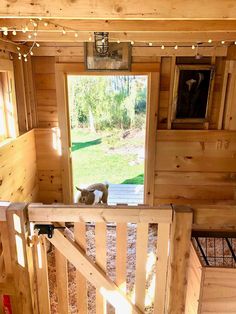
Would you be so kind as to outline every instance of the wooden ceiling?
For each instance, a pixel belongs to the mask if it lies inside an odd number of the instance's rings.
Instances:
[[[52,0],[1,0],[0,17],[33,17],[56,18],[69,19],[73,18],[80,19],[137,19],[145,20],[156,19],[177,19],[181,20],[186,19],[232,19],[236,19],[236,5],[235,0],[175,0],[125,0]]]
[[[178,43],[191,45],[201,42],[209,46],[222,47],[222,39],[227,47],[236,40],[236,1],[234,0],[157,0],[125,0],[47,0],[1,0],[0,15],[0,28],[6,27],[10,30],[16,30],[16,34],[14,37],[10,31],[7,37],[2,34],[2,39],[9,39],[16,42],[31,42],[37,39],[37,42],[72,43],[80,43],[88,41],[95,31],[104,31],[109,32],[109,41],[116,41],[129,42],[133,41],[140,44],[165,44]],[[30,19],[37,21],[37,37],[28,38],[30,31],[33,35],[33,25]],[[28,33],[23,33],[22,30],[27,24],[29,29]],[[62,29],[66,29],[66,35],[62,34]],[[213,40],[211,44],[207,43],[209,39]],[[75,32],[79,35],[75,37]],[[48,23],[47,27],[43,24]]]

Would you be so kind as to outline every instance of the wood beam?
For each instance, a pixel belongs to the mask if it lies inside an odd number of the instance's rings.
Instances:
[[[212,230],[236,231],[236,205],[193,205],[193,230]]]
[[[71,240],[64,237],[63,231],[55,230],[53,237],[49,240],[56,248],[62,254],[79,270],[88,281],[100,291],[103,295],[114,307],[121,306],[125,313],[133,313],[142,314],[138,307],[132,303],[110,279],[105,273],[103,269],[98,266],[98,264],[89,259],[83,249],[77,244]]]
[[[112,42],[120,41],[123,42],[132,42],[130,41],[138,42],[167,43],[171,42],[192,43],[203,42],[207,43],[210,38],[213,42],[220,42],[221,40],[228,41],[235,41],[236,37],[236,31],[232,32],[216,32],[212,33],[204,32],[165,32],[161,32],[123,32],[117,33],[117,32],[109,34],[109,41]],[[88,41],[91,36],[91,32],[80,32],[78,37],[76,39],[74,35],[75,32],[68,32],[64,36],[61,31],[58,32],[38,32],[37,38],[37,42],[84,42]],[[19,33],[15,36],[12,36],[11,39],[17,42],[20,41],[32,42],[32,38],[30,41],[27,33]]]
[[[0,17],[40,17],[63,18],[71,18],[94,19],[98,18],[107,19],[185,19],[236,19],[236,4],[234,0],[214,0],[202,1],[200,5],[198,0],[187,1],[171,0],[164,1],[160,0],[151,0],[141,1],[143,0],[120,1],[110,0],[93,1],[82,0],[78,1],[50,0],[52,1],[44,0],[36,1],[23,0],[19,1],[1,0]]]
[[[171,233],[170,256],[170,276],[167,305],[168,308],[167,313],[176,314],[185,313],[185,300],[187,284],[187,276],[188,262],[190,253],[191,235],[193,214],[190,208],[186,206],[175,206],[173,223],[171,227]]]
[[[186,47],[180,46],[177,51],[171,47],[166,46],[164,50],[160,47],[151,46],[153,47],[141,46],[132,46],[132,57],[147,57],[172,56],[196,56],[196,50],[193,50],[190,46]],[[83,62],[84,52],[84,48],[81,44],[77,44],[77,46],[72,46],[68,43],[66,47],[58,43],[56,47],[51,45],[51,47],[42,45],[40,47],[33,50],[35,56],[49,56],[68,57],[66,56],[75,57],[81,57],[81,61]],[[227,56],[227,47],[220,46],[222,47],[200,47],[198,51],[200,55],[207,56]]]
[[[236,20],[187,20],[183,21],[179,20],[107,20],[82,20],[74,19],[70,20],[66,19],[53,19],[47,18],[46,20],[38,21],[38,32],[58,32],[63,28],[68,29],[69,32],[74,30],[84,32],[104,31],[109,32],[185,32],[207,32],[211,33],[220,32],[235,32],[236,28]],[[29,19],[9,19],[0,19],[0,28],[4,27],[8,27],[9,31],[14,30],[21,32],[23,28],[27,25],[32,32],[35,29]],[[49,24],[45,27],[44,25],[45,21]]]
[[[2,40],[0,37],[0,50],[6,51],[14,53],[18,53],[21,52],[23,54],[28,52],[29,50],[29,48],[24,45],[21,44],[20,47],[20,51],[16,48],[18,47],[17,43],[14,43],[7,40]]]
[[[72,205],[68,206],[64,205],[46,205],[32,204],[28,206],[28,211],[29,221],[52,222],[50,221],[61,222],[82,222],[80,221],[89,222],[114,222],[137,223],[141,222],[158,223],[171,223],[172,219],[172,210],[169,205],[165,206],[156,207],[142,206],[105,206],[88,206]]]

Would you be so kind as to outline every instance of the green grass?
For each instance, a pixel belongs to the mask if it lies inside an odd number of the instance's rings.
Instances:
[[[104,132],[100,134],[92,133],[81,129],[71,130],[72,142],[72,153],[73,175],[74,185],[85,184],[108,181],[109,183],[122,184],[143,184],[143,177],[144,167],[143,163],[131,165],[129,163],[137,159],[137,154],[132,152],[132,150],[144,145],[144,136],[137,136],[122,138],[120,131]],[[130,148],[126,154],[126,147]],[[119,152],[113,151],[117,149]]]

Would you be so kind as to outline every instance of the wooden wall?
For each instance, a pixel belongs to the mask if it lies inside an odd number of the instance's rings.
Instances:
[[[36,155],[34,135],[34,129],[15,139],[9,140],[4,142],[4,144],[0,144],[0,199],[7,201],[24,201],[26,202],[37,201],[38,191],[37,166],[36,165]]]
[[[236,147],[236,133],[228,131],[186,130],[159,130],[157,133],[157,146],[155,176],[155,203],[170,203],[170,202],[182,204],[187,203],[214,203],[221,200],[234,200],[236,189],[236,157],[235,153]]]
[[[196,314],[198,313],[198,309],[200,293],[202,276],[202,267],[193,245],[191,243],[189,262],[187,277],[187,289],[186,296],[185,313],[188,314]]]
[[[37,160],[37,166],[39,182],[39,200],[44,203],[53,203],[62,202],[62,190],[61,167],[60,142],[58,128],[53,128],[49,129],[45,128],[46,129],[35,129],[35,137]]]
[[[234,96],[236,92],[236,79],[235,62],[224,57],[209,58],[215,65],[216,69],[212,104],[210,114],[209,130],[167,130],[169,106],[172,101],[173,75],[177,57],[161,57],[160,91],[159,95],[158,122],[156,149],[155,184],[155,204],[168,202],[179,203],[215,203],[225,200],[235,200],[236,173],[236,162],[234,153],[236,142],[235,134],[226,131],[236,129],[236,114]],[[35,88],[36,108],[38,120],[38,127],[48,129],[43,136],[46,142],[50,142],[50,128],[58,126],[58,112],[56,95],[55,72],[55,62],[75,62],[82,61],[81,57],[44,57],[32,57],[33,76]],[[51,172],[56,173],[57,183],[50,183],[50,193],[40,201],[46,202],[55,201],[60,202],[62,198],[61,189],[61,177],[57,164],[51,163],[51,168],[44,169],[40,166],[39,171],[47,171],[43,174],[48,178]],[[138,62],[154,61],[154,57],[141,56],[133,58]],[[40,184],[41,196],[46,195],[42,180]],[[42,155],[42,148],[38,154],[39,162]],[[222,101],[225,105],[222,113],[221,107]],[[222,119],[222,129],[219,120],[220,115]],[[223,130],[216,131],[218,127]],[[42,129],[39,136],[42,137]],[[227,82],[226,87],[223,82]]]
[[[190,258],[189,263],[187,281],[187,289],[185,311],[186,314],[200,314],[211,313],[218,314],[236,313],[236,300],[235,296],[236,286],[236,268],[210,267],[202,267],[194,248],[191,244]]]
[[[55,71],[55,57],[33,57],[32,60],[33,75],[34,79],[35,91],[36,106],[38,122],[38,128],[49,128],[58,126],[57,102],[56,97]]]
[[[218,314],[236,313],[236,297],[235,293],[236,289],[236,269],[228,268],[214,268],[205,268],[204,274],[204,278],[202,286],[202,292],[199,314],[211,313]]]

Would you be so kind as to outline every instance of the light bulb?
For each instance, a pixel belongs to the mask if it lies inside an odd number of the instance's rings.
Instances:
[[[46,27],[48,26],[48,22],[45,21],[44,24],[45,28]]]
[[[77,39],[78,36],[78,33],[76,31],[74,35]]]
[[[117,40],[118,45],[120,42],[120,40]]]
[[[102,40],[102,43],[106,42],[105,41],[104,37]]]
[[[17,50],[20,51],[20,47],[18,46],[17,45]]]
[[[28,36],[28,39],[31,39],[32,37],[32,35],[30,33]]]
[[[236,41],[234,43],[236,46]]]
[[[192,49],[194,50],[195,49],[195,45],[192,45]]]
[[[4,30],[3,33],[6,37],[8,34],[8,30]]]
[[[30,54],[31,55],[33,55],[33,51],[31,49]]]
[[[37,32],[34,32],[34,36],[36,37],[37,36]]]
[[[130,45],[134,45],[134,41],[129,42],[132,44]]]
[[[21,53],[18,53],[18,56],[21,56]]]
[[[27,58],[24,58],[24,61],[27,62]]]
[[[91,35],[89,38],[89,41],[93,40],[92,39]]]
[[[212,43],[212,39],[210,39],[209,38],[208,43]]]
[[[163,46],[162,44],[161,49],[164,50],[165,48],[164,44]]]
[[[66,33],[65,29],[63,29],[62,32],[63,35],[67,34]]]
[[[22,55],[24,56],[25,59],[27,56],[27,54]]]
[[[21,55],[19,55],[18,58],[20,61],[22,59]]]
[[[223,40],[222,39],[221,44],[225,44],[225,41]]]
[[[174,49],[177,50],[178,49],[178,45],[175,45]]]
[[[40,47],[40,44],[38,43],[34,44],[38,47]]]
[[[15,37],[17,33],[16,30],[13,30],[12,33]]]
[[[34,21],[33,24],[34,27],[37,27],[38,24]]]
[[[152,46],[153,45],[152,42],[149,42],[149,46]]]

